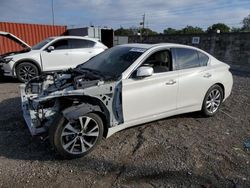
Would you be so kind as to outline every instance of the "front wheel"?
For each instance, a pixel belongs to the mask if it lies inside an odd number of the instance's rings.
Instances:
[[[93,150],[100,141],[103,135],[103,124],[102,120],[98,115],[93,113],[90,113],[85,115],[81,116],[76,120],[72,122],[67,121],[62,115],[59,116],[55,123],[50,129],[50,140],[55,149],[62,157],[70,159],[82,157]]]
[[[215,85],[211,87],[206,94],[203,103],[202,110],[203,114],[207,116],[211,116],[215,115],[218,111],[220,106],[221,106],[223,98],[223,92],[222,88],[218,85]]]
[[[37,67],[33,64],[29,62],[24,62],[22,63],[21,63],[17,66],[16,71],[16,75],[18,80],[22,82],[26,82],[33,78],[38,76],[39,75],[39,71]]]

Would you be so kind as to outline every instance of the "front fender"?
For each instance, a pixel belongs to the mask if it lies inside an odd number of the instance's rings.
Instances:
[[[39,72],[41,73],[42,72],[42,68],[40,63],[36,60],[32,58],[20,58],[22,59],[18,59],[13,66],[12,73],[12,74],[16,76],[16,72],[15,72],[17,67],[20,63],[27,62],[29,62],[33,64],[37,67]]]
[[[83,103],[81,104],[76,106],[72,106],[67,108],[62,111],[63,114],[66,119],[71,122],[79,118],[79,117],[91,112],[100,112],[104,114],[104,113],[100,107],[101,106],[95,105],[94,105],[87,103]]]

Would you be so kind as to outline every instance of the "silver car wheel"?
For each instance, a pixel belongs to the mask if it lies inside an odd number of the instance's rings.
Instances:
[[[221,103],[221,94],[219,90],[217,89],[213,89],[209,94],[206,101],[206,108],[208,112],[212,114],[213,113],[215,113],[218,109]]]
[[[98,124],[93,118],[86,116],[81,116],[77,121],[73,123],[68,122],[64,128],[61,135],[61,140],[63,148],[69,153],[72,154],[81,154],[87,151],[92,148],[95,144],[99,136],[99,128]]]
[[[29,80],[37,76],[36,69],[35,71],[34,67],[27,65],[23,66],[22,66],[19,71],[19,74],[21,78],[25,81]]]

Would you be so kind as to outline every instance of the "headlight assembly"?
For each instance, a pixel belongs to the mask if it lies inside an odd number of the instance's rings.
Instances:
[[[7,63],[8,63],[14,58],[4,58],[4,62]]]

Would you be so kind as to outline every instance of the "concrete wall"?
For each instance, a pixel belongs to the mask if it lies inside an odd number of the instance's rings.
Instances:
[[[123,44],[127,44],[128,42],[128,36],[114,36],[114,41],[113,42],[114,46]]]
[[[143,43],[162,43],[166,42],[171,43],[177,43],[191,45],[200,48],[213,55],[218,59],[225,62],[229,64],[246,65],[250,66],[250,33],[225,33],[221,34],[199,34],[195,35],[191,34],[185,35],[163,35],[147,36],[143,38]],[[136,36],[129,36],[129,43],[140,42],[140,37]],[[194,44],[192,40],[194,36],[200,38],[199,44]]]

